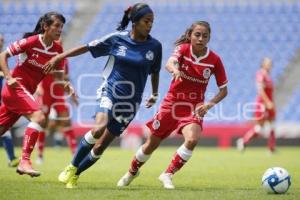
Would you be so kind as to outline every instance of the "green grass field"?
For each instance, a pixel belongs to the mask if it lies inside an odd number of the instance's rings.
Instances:
[[[157,178],[169,163],[176,148],[160,148],[152,156],[152,157],[142,169],[140,176],[129,187],[122,189],[117,188],[116,184],[119,178],[125,173],[134,154],[133,151],[122,150],[118,148],[110,148],[96,164],[80,176],[77,189],[65,189],[63,185],[57,181],[57,177],[60,171],[70,162],[71,158],[69,150],[65,148],[60,150],[51,148],[47,148],[45,155],[45,160],[44,164],[40,166],[36,166],[42,172],[42,176],[37,178],[31,178],[27,176],[21,176],[15,173],[15,169],[7,168],[6,158],[3,148],[0,152],[0,199],[23,200],[60,199],[68,200],[81,199],[137,199],[141,200],[152,199],[173,199],[171,200],[201,199],[205,200],[212,199],[226,199],[230,200],[237,199],[253,199],[257,200],[278,199],[282,200],[293,199],[300,200],[300,148],[279,148],[279,152],[272,156],[268,155],[265,148],[249,148],[245,153],[241,154],[234,149],[222,150],[214,148],[200,148],[196,149],[191,160],[186,165],[182,170],[178,172],[174,178],[175,190],[164,190]],[[274,195],[266,194],[261,187],[260,183],[262,175],[266,169],[274,166],[280,166],[286,168],[289,172],[292,178],[292,185],[287,194],[281,195]],[[20,154],[20,149],[17,149],[17,153]]]

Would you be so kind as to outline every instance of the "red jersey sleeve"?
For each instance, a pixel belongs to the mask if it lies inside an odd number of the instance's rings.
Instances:
[[[264,74],[260,71],[259,70],[256,74],[256,82],[257,88],[263,88],[264,86]]]
[[[189,46],[188,44],[181,44],[177,46],[176,47],[173,52],[171,56],[172,57],[177,59],[180,64],[183,58],[184,53]]]
[[[58,65],[56,68],[56,71],[64,71],[65,69],[65,59],[63,59]],[[57,51],[59,54],[63,53],[63,49],[61,45],[59,43],[55,42],[55,49],[57,49]]]
[[[217,62],[215,66],[215,70],[214,74],[216,79],[217,84],[219,88],[223,88],[223,87],[227,86],[227,82],[228,82],[224,66],[220,58],[219,59],[218,57]]]
[[[29,38],[24,38],[20,40],[16,41],[8,46],[7,49],[8,53],[12,56],[19,55],[17,54],[23,53],[35,43],[36,37],[27,37]]]

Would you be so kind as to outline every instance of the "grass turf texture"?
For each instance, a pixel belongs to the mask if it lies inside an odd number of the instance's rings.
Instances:
[[[269,156],[265,148],[249,148],[242,154],[238,152],[234,149],[222,150],[214,148],[197,148],[194,153],[191,159],[175,176],[173,180],[176,187],[176,190],[164,190],[157,178],[163,170],[167,167],[176,148],[164,148],[159,149],[154,153],[149,161],[142,168],[140,176],[128,187],[119,189],[115,186],[119,179],[126,171],[135,152],[116,148],[109,148],[101,159],[97,163],[80,176],[77,189],[65,189],[63,184],[59,183],[56,178],[60,172],[71,160],[69,149],[65,148],[60,150],[52,148],[47,148],[45,154],[45,162],[40,166],[33,165],[42,172],[42,176],[37,178],[31,178],[28,176],[21,176],[14,172],[16,170],[7,166],[6,156],[2,148],[0,152],[0,188],[1,200],[11,199],[12,200],[21,199],[26,200],[55,199],[73,200],[78,199],[128,199],[132,200],[139,199],[145,200],[150,199],[170,199],[174,200],[179,199],[206,199],[226,199],[230,200],[237,199],[252,199],[259,200],[278,199],[282,200],[293,199],[300,200],[300,148],[279,148],[277,154]],[[261,178],[266,169],[275,166],[279,166],[287,169],[292,177],[292,183],[291,187],[287,193],[283,195],[278,195],[266,194],[261,187]],[[16,149],[19,156],[20,154],[20,149]]]

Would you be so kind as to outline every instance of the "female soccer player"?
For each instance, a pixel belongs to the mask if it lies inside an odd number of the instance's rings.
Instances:
[[[246,133],[243,137],[237,140],[237,146],[238,150],[243,151],[248,143],[254,138],[262,134],[263,129],[265,125],[269,122],[270,126],[270,130],[268,144],[269,151],[272,153],[275,151],[276,140],[275,135],[273,124],[276,115],[275,106],[273,98],[273,83],[271,78],[270,73],[272,66],[272,60],[269,58],[263,58],[261,65],[261,69],[257,71],[256,76],[256,81],[258,93],[256,101],[256,110],[254,116],[254,120],[255,124],[253,128]]]
[[[72,154],[74,154],[76,150],[77,143],[75,134],[72,128],[71,120],[69,114],[70,113],[69,108],[65,99],[66,98],[65,93],[66,93],[65,89],[63,85],[64,81],[69,82],[68,69],[68,63],[66,58],[64,64],[64,70],[62,71],[48,74],[42,81],[39,86],[37,92],[39,96],[42,106],[42,110],[46,117],[46,123],[48,131],[54,132],[57,130],[62,131],[64,135],[71,150]],[[43,161],[43,154],[44,150],[46,133],[44,131],[39,134],[37,145],[38,149],[38,157],[36,161],[37,164],[41,164]],[[73,91],[71,96],[72,102],[76,105],[78,105],[77,97]],[[51,109],[54,109],[57,115],[55,120],[49,118]],[[73,87],[70,85],[71,89]]]
[[[161,65],[162,51],[162,47],[160,42],[149,35],[153,24],[154,17],[153,12],[147,4],[138,3],[126,10],[118,28],[118,32],[110,34],[100,39],[66,52],[57,56],[45,66],[45,72],[47,70],[66,57],[75,56],[90,51],[93,57],[105,56],[109,56],[107,64],[103,73],[105,80],[99,90],[100,92],[96,110],[95,127],[84,135],[78,146],[77,151],[71,163],[59,176],[59,181],[66,183],[66,188],[72,188],[76,187],[78,178],[81,173],[95,163],[114,139],[122,133],[135,116],[141,101],[148,74],[151,74],[152,88],[152,94],[150,98],[147,102],[146,107],[151,107],[155,102],[157,98],[159,74]],[[130,20],[132,23],[132,31],[124,31]]]
[[[7,80],[2,92],[2,97],[3,103],[0,108],[0,135],[3,135],[23,114],[30,122],[25,131],[21,160],[17,168],[17,172],[20,174],[27,174],[33,177],[41,175],[39,174],[41,173],[33,169],[30,159],[31,154],[39,134],[43,130],[45,123],[45,118],[38,104],[33,96],[38,84],[45,76],[43,69],[44,64],[57,54],[62,52],[62,46],[54,41],[58,40],[61,34],[65,19],[60,13],[52,12],[48,12],[40,18],[33,32],[25,34],[23,39],[15,42],[8,47],[7,50],[0,54],[0,65],[6,79]],[[19,59],[12,73],[10,73],[7,62],[8,58],[19,54]],[[63,68],[62,63],[60,63],[58,68]]]
[[[227,80],[225,71],[220,57],[214,52],[207,47],[210,37],[211,30],[209,23],[202,21],[197,21],[191,25],[181,37],[175,42],[176,47],[172,55],[167,62],[166,69],[172,74],[173,78],[170,88],[154,118],[146,124],[151,133],[148,138],[145,144],[140,147],[133,158],[129,171],[121,178],[117,184],[120,187],[129,185],[132,180],[139,175],[139,168],[145,163],[156,148],[160,145],[161,141],[169,136],[173,132],[182,134],[184,138],[184,142],[177,150],[174,155],[173,159],[165,171],[159,176],[159,180],[162,181],[164,188],[169,189],[175,188],[172,182],[173,175],[189,160],[202,132],[202,120],[207,111],[224,98],[227,94]],[[203,102],[207,85],[212,74],[215,76],[219,91],[217,95],[207,102]]]

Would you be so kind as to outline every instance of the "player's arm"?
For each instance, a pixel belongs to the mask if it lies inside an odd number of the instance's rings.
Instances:
[[[0,73],[0,77],[4,77],[4,74],[1,70]]]
[[[43,68],[45,73],[49,73],[53,69],[64,59],[68,57],[74,57],[85,53],[89,50],[88,49],[87,45],[83,45],[78,47],[77,47],[64,52],[54,57],[49,61],[45,64]]]
[[[195,111],[195,113],[196,117],[200,118],[204,117],[204,116],[207,112],[210,109],[215,105],[221,101],[226,97],[228,93],[227,86],[221,88],[219,88],[219,92],[210,100],[207,102],[203,104],[198,105]]]
[[[157,100],[158,98],[158,94],[159,78],[159,72],[155,73],[152,73],[151,76],[152,94],[151,96],[148,100],[146,104],[146,108],[150,108]]]
[[[13,87],[13,88],[17,86],[18,84],[17,80],[21,78],[16,77],[14,78],[13,78],[8,67],[8,63],[7,61],[10,56],[9,52],[7,51],[3,51],[0,55],[0,65],[3,75],[7,80],[7,84],[12,87]]]
[[[180,73],[179,66],[180,66],[177,58],[173,56],[171,56],[168,60],[166,66],[166,70],[172,74],[173,78],[175,81],[180,80],[180,81],[182,80],[180,76],[181,76]]]
[[[262,97],[260,98],[262,98],[265,105],[268,109],[272,109],[274,105],[273,104],[273,103],[268,97],[264,89],[262,84],[258,84],[258,95]]]

